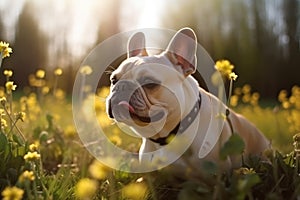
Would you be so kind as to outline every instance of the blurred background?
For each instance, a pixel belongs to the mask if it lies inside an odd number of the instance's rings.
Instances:
[[[239,77],[235,86],[241,86],[247,83],[264,98],[276,98],[281,89],[289,89],[296,84],[300,85],[300,0],[166,0],[46,0],[0,0],[0,40],[8,42],[13,49],[13,53],[10,58],[4,59],[2,69],[14,69],[14,80],[20,87],[28,85],[28,76],[38,69],[52,70],[58,67],[64,68],[64,89],[71,92],[75,75],[80,64],[92,48],[102,41],[114,34],[138,28],[158,27],[162,28],[177,29],[188,26],[194,29],[198,37],[198,41],[208,52],[215,61],[219,59],[228,59],[236,66],[235,70]]]

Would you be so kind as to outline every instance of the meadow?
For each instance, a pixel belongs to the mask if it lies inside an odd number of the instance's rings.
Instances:
[[[7,81],[0,89],[0,190],[1,197],[5,200],[34,199],[117,199],[172,199],[176,198],[181,200],[188,199],[295,199],[300,198],[300,90],[300,86],[295,86],[286,90],[278,91],[278,99],[274,99],[275,104],[271,106],[261,106],[259,93],[252,91],[250,85],[233,89],[229,107],[244,115],[258,127],[272,142],[272,147],[263,154],[270,160],[266,162],[254,157],[240,167],[228,173],[222,173],[214,163],[206,163],[205,169],[215,183],[200,181],[169,182],[173,178],[165,170],[144,174],[133,174],[111,169],[101,163],[91,156],[82,143],[74,125],[72,113],[72,103],[65,91],[60,88],[60,82],[65,74],[62,68],[57,68],[52,71],[38,70],[29,77],[29,86],[20,91],[13,78],[13,71],[5,68],[0,76]],[[99,89],[96,94],[91,94],[86,100],[96,98],[95,108],[99,122],[106,130],[107,136],[115,145],[133,152],[138,150],[141,141],[134,138],[128,139],[106,115],[105,110],[105,98],[110,90],[105,87]],[[224,147],[228,155],[239,152],[240,140],[229,141],[232,148]],[[0,50],[0,60],[7,58],[11,52],[8,45],[2,42]]]

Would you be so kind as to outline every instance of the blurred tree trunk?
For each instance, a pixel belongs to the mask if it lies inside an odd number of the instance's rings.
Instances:
[[[98,43],[119,32],[120,30],[120,22],[121,4],[122,0],[111,0],[106,2],[105,10],[103,10],[101,14],[101,18],[99,26],[98,37],[97,41]]]
[[[287,87],[291,87],[294,84],[300,84],[299,80],[299,76],[300,70],[299,71],[300,61],[300,19],[299,21],[300,15],[300,4],[298,0],[285,0],[283,4],[283,12],[286,29],[286,35],[288,39],[287,46],[288,46],[287,50],[287,54],[288,58],[286,63],[284,67],[281,67],[281,73],[285,75],[288,71],[290,77],[287,78],[295,81],[288,83],[291,84]]]
[[[281,58],[278,41],[278,36],[273,31],[274,24],[268,17],[268,7],[271,3],[268,4],[266,1],[254,0],[252,6],[254,17],[255,31],[254,29],[255,43],[254,49],[255,47],[257,61],[257,65],[255,69],[256,74],[252,77],[252,81],[255,76],[255,80],[251,84],[258,88],[263,92],[262,96],[276,97],[278,90],[274,88],[280,87],[281,82],[278,82],[279,75],[278,72],[280,67],[279,65]]]
[[[3,40],[3,36],[4,34],[3,35],[4,29],[4,28],[2,20],[1,13],[0,14],[0,40]]]
[[[48,41],[44,34],[40,31],[37,23],[34,18],[32,14],[32,9],[30,3],[32,1],[26,1],[22,11],[19,17],[19,20],[16,26],[16,32],[15,41],[13,47],[13,52],[11,60],[11,66],[14,72],[14,79],[17,83],[19,87],[23,87],[28,85],[28,75],[33,72],[38,68],[44,68],[47,60],[47,46]]]
[[[104,12],[100,21],[98,35],[97,41],[96,45],[97,44],[108,38],[113,35],[118,33],[120,30],[120,23],[121,3],[122,2],[124,2],[120,0],[110,0],[105,8],[105,12]],[[109,78],[110,74],[106,73],[103,73],[101,78],[100,79],[100,85],[102,86],[106,86],[110,85],[110,81]],[[114,68],[115,68],[127,57],[121,57],[121,59],[118,59],[110,64]],[[112,69],[107,69],[108,71]],[[111,66],[106,66],[109,67]]]

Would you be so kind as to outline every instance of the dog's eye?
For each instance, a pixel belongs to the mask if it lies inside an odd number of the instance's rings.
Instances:
[[[160,82],[156,80],[155,80],[152,78],[147,77],[143,77],[143,78],[139,80],[139,83],[144,87],[148,89],[153,89],[160,85]]]
[[[142,86],[148,89],[153,89],[157,87],[159,85],[155,83],[148,83],[150,84],[145,84]]]
[[[110,80],[113,85],[115,85],[118,81],[117,77],[115,76],[113,76],[113,78],[112,76]]]

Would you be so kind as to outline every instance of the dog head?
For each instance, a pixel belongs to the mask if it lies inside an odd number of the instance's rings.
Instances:
[[[194,73],[196,69],[196,36],[192,29],[185,28],[178,31],[171,40],[167,48],[161,53],[157,55],[148,55],[145,45],[145,35],[140,32],[133,35],[128,42],[127,55],[127,59],[123,61],[119,67],[112,73],[110,78],[111,82],[111,87],[110,94],[107,99],[107,112],[109,117],[113,118],[118,122],[122,122],[133,128],[137,133],[143,137],[150,137],[159,132],[162,136],[172,130],[180,120],[184,109],[185,100],[186,80],[190,74]]]

